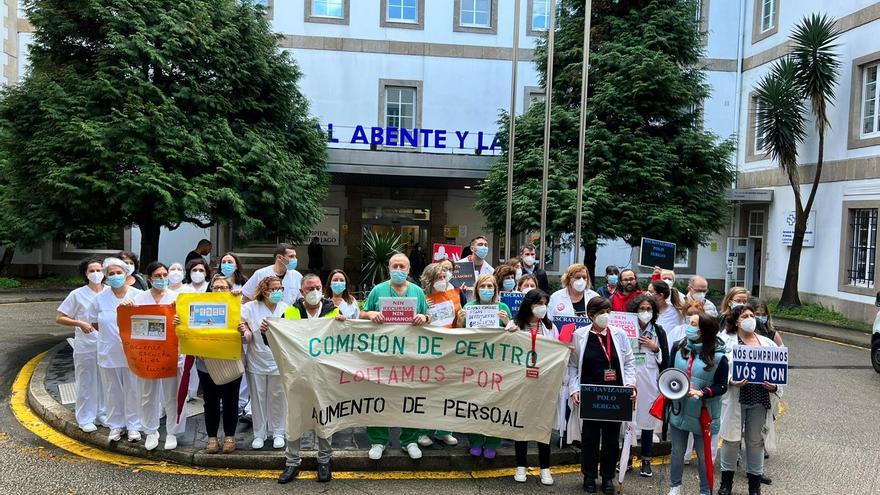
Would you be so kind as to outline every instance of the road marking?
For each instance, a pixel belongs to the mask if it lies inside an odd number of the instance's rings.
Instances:
[[[870,348],[866,346],[849,344],[833,340],[820,337],[810,336],[792,332],[780,331],[781,334],[803,338],[810,339],[822,342],[827,343],[863,350],[870,350]]]
[[[12,410],[19,423],[38,437],[55,446],[80,457],[133,470],[175,475],[253,478],[258,479],[276,479],[280,473],[276,470],[260,470],[193,467],[173,464],[165,461],[161,462],[105,451],[71,438],[47,425],[31,410],[27,403],[28,385],[36,367],[46,354],[45,351],[31,359],[21,370],[13,383],[10,404]],[[333,471],[334,479],[359,480],[400,480],[423,479],[445,480],[498,478],[513,475],[514,468],[504,468],[475,471],[408,471],[362,472]],[[580,465],[565,465],[553,467],[553,474],[574,474],[582,472]],[[669,463],[669,456],[654,457],[653,465],[664,465]],[[299,477],[303,479],[316,479],[316,471],[302,471]],[[539,469],[529,468],[529,475],[539,475]]]

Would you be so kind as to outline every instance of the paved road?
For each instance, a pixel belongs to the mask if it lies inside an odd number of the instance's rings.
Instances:
[[[50,303],[0,305],[0,428],[0,494],[101,494],[212,493],[219,494],[300,493],[306,490],[343,494],[399,494],[431,491],[452,494],[493,493],[520,494],[580,492],[581,477],[577,475],[559,475],[555,487],[541,487],[535,480],[521,486],[508,477],[497,479],[421,480],[400,481],[378,480],[336,480],[327,486],[304,480],[285,487],[264,479],[188,476],[139,472],[73,456],[36,437],[17,423],[8,406],[10,386],[17,372],[30,358],[60,341],[69,334],[52,323],[56,304]],[[785,411],[778,424],[780,451],[768,461],[767,472],[774,480],[772,487],[765,487],[765,494],[880,494],[880,480],[876,475],[880,465],[880,376],[868,369],[868,351],[791,335],[784,335],[793,359],[792,381],[783,400]],[[651,480],[629,476],[625,493],[660,495],[667,494],[667,468],[659,467]],[[691,467],[686,472],[686,493],[696,493],[696,473]],[[744,493],[745,478],[738,478],[734,493]]]

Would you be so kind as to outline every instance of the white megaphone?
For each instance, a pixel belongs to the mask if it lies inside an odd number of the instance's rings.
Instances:
[[[660,373],[658,380],[658,388],[660,393],[669,400],[678,400],[684,398],[690,390],[690,380],[685,372],[676,368],[669,368]]]

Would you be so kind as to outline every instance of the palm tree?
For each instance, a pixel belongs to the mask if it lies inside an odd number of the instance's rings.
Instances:
[[[760,81],[757,91],[758,107],[757,124],[758,132],[763,135],[771,156],[786,173],[795,198],[795,225],[786,277],[780,300],[781,307],[796,307],[801,305],[798,290],[799,266],[807,222],[820,182],[824,158],[825,131],[830,125],[827,114],[828,105],[832,103],[839,73],[840,64],[834,51],[838,47],[834,43],[840,34],[833,19],[814,14],[804,18],[791,35],[791,53],[776,63],[770,73]],[[818,132],[818,157],[809,195],[805,204],[801,195],[801,179],[798,164],[798,147],[806,138],[806,104],[807,100]]]

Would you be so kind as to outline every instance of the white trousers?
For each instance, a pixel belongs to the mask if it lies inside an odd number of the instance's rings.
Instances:
[[[264,375],[248,372],[247,376],[250,392],[253,423],[254,438],[266,439],[269,432],[273,437],[279,436],[283,437],[285,433],[285,427],[287,412],[287,402],[281,381],[281,377],[277,375]]]
[[[163,409],[166,417],[166,434],[177,435],[185,432],[185,411],[181,412],[184,417],[177,424],[178,391],[179,381],[177,376],[159,379],[139,379],[139,417],[146,434],[158,433],[159,424]]]
[[[112,429],[126,429],[130,432],[139,431],[143,428],[138,417],[138,412],[140,401],[138,384],[139,378],[131,372],[129,368],[103,368],[99,370],[104,389],[104,402],[107,418],[107,426]]]
[[[73,357],[75,372],[75,381],[76,395],[75,414],[77,422],[80,426],[90,423],[94,423],[99,415],[105,414],[101,380],[97,360],[97,352],[89,353],[74,353]]]

